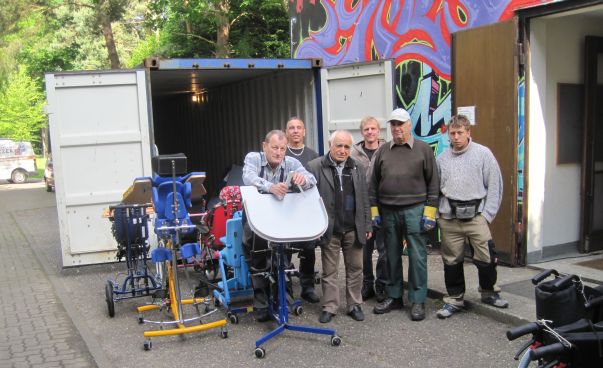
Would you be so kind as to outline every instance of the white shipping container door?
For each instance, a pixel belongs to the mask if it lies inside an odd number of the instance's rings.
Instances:
[[[112,236],[110,220],[102,217],[103,209],[120,202],[123,193],[137,176],[151,176],[151,158],[149,136],[149,119],[145,70],[122,71],[46,74],[49,123],[56,183],[56,196],[62,251],[63,267],[115,261],[116,243]]]
[[[354,143],[363,140],[360,132],[359,125],[362,118],[366,116],[374,116],[381,124],[381,138],[390,139],[391,135],[387,127],[387,120],[394,107],[393,65],[391,59],[371,62],[343,65],[321,69],[321,94],[323,114],[323,132],[325,153],[328,151],[328,139],[331,132],[340,129],[349,130],[354,135]]]

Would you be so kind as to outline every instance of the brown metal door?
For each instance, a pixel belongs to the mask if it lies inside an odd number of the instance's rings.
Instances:
[[[492,235],[501,261],[508,264],[517,264],[518,246],[514,229],[517,217],[517,160],[518,100],[517,96],[518,80],[517,40],[518,28],[516,19],[491,25],[453,33],[452,47],[453,114],[459,107],[475,106],[475,125],[471,131],[472,138],[477,142],[490,148],[499,163],[502,173],[504,189],[501,207],[491,226]]]
[[[598,82],[603,72],[600,67],[603,56],[603,37],[587,36],[585,40],[585,77],[584,81],[585,111],[585,124],[583,134],[584,145],[583,150],[582,173],[582,192],[581,251],[588,252],[603,249],[603,126],[603,108],[601,104],[603,97],[602,88]]]

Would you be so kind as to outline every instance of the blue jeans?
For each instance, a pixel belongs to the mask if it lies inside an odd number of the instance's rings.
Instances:
[[[380,208],[386,248],[386,255],[390,273],[389,282],[386,287],[387,295],[392,298],[402,298],[403,294],[402,290],[403,278],[402,259],[403,239],[406,239],[409,259],[408,282],[408,298],[411,303],[424,303],[427,296],[427,252],[426,247],[427,239],[421,231],[420,222],[423,212],[424,204],[417,204],[417,206],[400,208]]]

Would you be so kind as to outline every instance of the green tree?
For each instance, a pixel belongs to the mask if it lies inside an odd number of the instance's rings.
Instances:
[[[0,136],[3,137],[11,138],[17,141],[25,141],[40,142],[40,129],[44,127],[46,123],[46,116],[43,109],[45,101],[45,97],[38,84],[28,74],[25,67],[19,67],[18,71],[10,75],[6,83],[0,91]]]

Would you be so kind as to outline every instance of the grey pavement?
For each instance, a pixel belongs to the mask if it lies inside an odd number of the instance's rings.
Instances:
[[[475,267],[468,261],[466,267],[468,311],[443,321],[435,318],[435,312],[441,305],[440,298],[444,290],[442,262],[438,254],[429,256],[429,285],[431,298],[427,303],[428,316],[424,322],[410,322],[407,309],[377,316],[371,313],[375,300],[367,301],[363,307],[366,317],[365,322],[356,322],[345,316],[344,305],[330,324],[344,340],[340,347],[331,347],[327,336],[287,332],[266,343],[267,357],[261,360],[253,357],[254,341],[275,326],[271,323],[257,324],[250,316],[242,315],[239,325],[229,325],[229,337],[222,340],[218,329],[177,337],[153,338],[153,350],[146,352],[142,349],[143,331],[155,326],[138,324],[135,307],[148,302],[143,298],[122,301],[116,304],[116,316],[109,319],[104,298],[104,285],[108,278],[123,280],[124,264],[119,263],[62,269],[58,223],[53,193],[46,193],[41,183],[18,186],[0,183],[0,202],[3,210],[0,216],[0,257],[3,261],[0,306],[3,312],[0,339],[0,367],[36,366],[81,367],[187,366],[191,365],[241,367],[256,366],[369,367],[461,367],[472,366],[495,367],[512,367],[518,364],[512,357],[520,343],[507,341],[504,334],[511,326],[534,319],[533,287],[529,285],[529,279],[539,271],[529,268],[499,267],[499,283],[503,289],[503,296],[511,302],[510,308],[502,310],[486,306],[479,302]],[[319,305],[304,304],[304,315],[291,317],[291,323],[318,326]],[[343,270],[340,274],[341,290],[344,284]],[[217,312],[210,320],[221,318]]]

